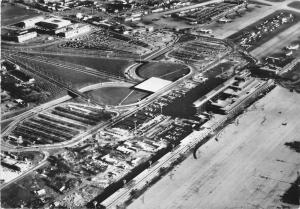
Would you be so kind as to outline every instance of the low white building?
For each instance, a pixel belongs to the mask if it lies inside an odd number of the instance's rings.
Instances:
[[[35,26],[35,24],[39,22],[44,20],[46,18],[43,16],[38,16],[31,18],[23,20],[23,21],[19,23],[21,27],[26,28],[31,28]]]
[[[83,25],[79,24],[81,25],[74,25],[67,27],[65,31],[58,34],[66,38],[71,38],[81,35],[88,33],[88,32],[92,30],[91,29],[89,25]]]
[[[35,24],[37,25],[51,30],[56,29],[62,28],[72,24],[70,20],[67,20],[55,17],[51,17],[51,18],[46,19]]]
[[[33,31],[34,32],[27,32],[16,34],[15,38],[14,36],[13,39],[16,41],[20,43],[21,43],[34,38],[37,37],[37,32]]]

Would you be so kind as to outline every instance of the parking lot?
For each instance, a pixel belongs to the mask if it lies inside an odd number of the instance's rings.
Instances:
[[[252,51],[251,54],[256,57],[263,60],[272,65],[274,64],[275,66],[282,67],[286,64],[285,60],[290,60],[298,56],[299,56],[300,52],[299,47],[294,49],[287,49],[287,47],[291,45],[293,46],[297,46],[297,44],[300,44],[300,22],[298,22],[298,23],[294,25],[286,30],[282,32],[272,39],[264,44],[263,44]],[[282,61],[282,64],[278,63]],[[288,39],[285,37],[289,37]]]
[[[184,43],[167,54],[168,57],[174,58],[181,61],[185,63],[192,63],[198,66],[204,66],[208,63],[212,62],[213,61],[218,57],[222,57],[223,56],[230,51],[230,48],[226,46],[222,43],[214,43],[203,40],[195,40],[197,41],[192,41]]]
[[[285,11],[277,11],[272,14],[268,16],[249,26],[235,34],[231,35],[229,38],[247,50],[250,51],[268,41],[280,33],[292,26],[296,24],[299,20],[299,14],[293,12]]]
[[[59,143],[70,140],[77,135],[88,129],[87,127],[94,125],[107,120],[111,118],[113,114],[92,106],[83,106],[79,104],[62,104],[51,109],[45,112],[41,113],[34,117],[29,118],[19,123],[10,134],[4,136],[4,140],[5,140],[12,144],[20,146],[31,146],[37,144],[48,144]]]
[[[150,52],[149,46],[147,44],[136,39],[129,38],[119,34],[111,32],[107,30],[101,29],[97,29],[99,30],[95,31],[88,35],[68,41],[60,45],[60,47],[67,48],[80,49],[97,50],[108,51],[112,51],[116,53],[120,52],[127,53],[140,54],[142,55]]]

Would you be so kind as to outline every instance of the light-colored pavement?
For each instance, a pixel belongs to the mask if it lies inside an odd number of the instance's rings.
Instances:
[[[280,52],[282,48],[289,45],[293,40],[297,40],[298,37],[300,37],[300,22],[298,22],[298,23],[287,29],[270,40],[262,45],[251,51],[251,54],[257,58],[261,58],[269,54],[273,54],[274,52],[279,51]]]
[[[288,90],[278,87],[255,105],[257,109],[251,106],[252,111],[246,113],[238,119],[239,125],[232,124],[225,128],[218,138],[218,142],[212,139],[198,150],[198,159],[196,160],[191,156],[176,168],[167,176],[162,179],[150,188],[140,197],[131,204],[127,209],[187,209],[191,209],[208,208],[212,209],[237,208],[274,208],[281,205],[280,196],[292,185],[290,185],[297,177],[297,172],[300,168],[300,155],[283,144],[285,143],[295,141],[300,134],[300,105],[300,94],[290,93]],[[281,125],[286,122],[288,125]]]
[[[252,4],[248,6],[253,10],[250,12],[246,12],[241,16],[243,17],[236,17],[231,23],[221,24],[214,23],[210,26],[206,26],[203,28],[211,28],[212,26],[214,36],[222,39],[230,36],[244,28],[252,24],[269,15],[278,10],[288,10],[299,13],[300,11],[300,10],[286,6],[290,3],[294,1],[295,0],[286,0],[282,2],[272,2],[264,0],[256,0],[259,2],[270,5],[270,6],[263,5],[259,5],[260,9]]]

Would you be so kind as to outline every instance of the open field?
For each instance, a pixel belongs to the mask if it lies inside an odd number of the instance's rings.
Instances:
[[[2,4],[1,2],[1,26],[4,26],[13,24],[18,22],[24,19],[33,17],[38,15],[39,14],[35,11],[30,9],[25,9],[24,7],[16,6],[18,5]]]
[[[50,57],[55,59],[58,60],[71,63],[80,65],[92,68],[97,70],[100,71],[108,72],[108,73],[120,76],[124,76],[124,69],[128,66],[132,64],[132,62],[126,60],[118,59],[109,59],[94,57],[87,57],[75,56],[49,55],[43,55],[46,57]]]
[[[140,77],[145,78],[155,77],[159,77],[163,79],[174,81],[181,77],[189,72],[189,69],[185,66],[181,64],[171,63],[148,63],[143,65],[137,69],[137,73]]]
[[[103,88],[100,88],[100,89],[84,93],[86,94],[91,98],[96,101],[103,104],[108,105],[119,105],[120,103],[123,105],[134,103],[148,95],[148,93],[143,92],[135,90],[125,87],[107,87]]]
[[[167,176],[151,187],[128,207],[130,209],[153,209],[202,208],[222,209],[227,208],[243,208],[247,209],[260,208],[283,208],[282,205],[291,206],[285,208],[297,208],[297,205],[290,205],[281,201],[281,197],[291,186],[295,181],[297,177],[297,172],[300,168],[300,154],[284,144],[299,141],[300,129],[300,106],[298,105],[300,101],[300,94],[292,93],[281,87],[277,87],[265,97],[249,108],[249,111],[239,117],[234,124],[229,125],[218,135],[218,139],[209,141],[197,151],[198,159],[196,160],[191,156],[178,166]]]
[[[290,7],[295,8],[300,10],[300,2],[299,1],[295,1],[287,5]]]
[[[61,82],[72,86],[72,87],[77,89],[93,84],[107,81],[107,79],[95,76],[87,73],[79,72],[75,70],[72,70],[72,68],[68,68],[68,69],[63,66],[59,67],[54,65],[50,63],[43,62],[25,59],[23,57],[20,61],[24,63],[35,70],[43,73],[49,77],[53,78],[56,80]]]

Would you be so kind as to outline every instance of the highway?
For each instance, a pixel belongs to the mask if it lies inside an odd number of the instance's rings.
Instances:
[[[15,119],[9,126],[2,134],[2,136],[7,135],[12,129],[15,125],[21,121],[34,115],[35,114],[60,103],[66,101],[71,98],[67,96],[62,99],[54,100],[54,102],[50,102],[45,104],[43,104],[30,110],[23,113],[15,117]],[[144,58],[145,59],[151,59],[156,57],[159,56],[166,51],[171,49],[171,46],[164,48]],[[1,148],[6,150],[9,151],[17,151],[17,149],[12,146],[7,144],[2,141]],[[47,149],[51,149],[56,148],[56,146],[60,147],[63,145],[60,144],[56,145],[49,145],[41,148]],[[37,149],[37,147],[35,148],[26,148],[18,149],[18,151],[33,151]],[[58,85],[63,86],[64,86],[68,91],[69,87],[62,83],[60,83],[55,80],[53,80],[54,83],[58,83]],[[10,56],[6,55],[10,59],[15,59],[10,57],[11,56],[16,56],[20,54],[16,52]],[[50,79],[48,77],[38,72],[40,76],[46,79]],[[76,90],[71,89],[73,90],[72,91],[77,91],[73,93],[75,93],[81,95],[83,94]],[[136,106],[140,105],[144,101],[139,101],[141,102],[135,104]],[[69,146],[74,144],[70,142],[64,146]],[[20,57],[24,57],[28,59],[28,56],[22,55]],[[29,59],[34,59],[32,60],[37,61],[33,58],[29,56]],[[96,126],[96,129],[99,129],[101,127]],[[77,142],[78,140],[76,139],[71,140]],[[48,65],[47,61],[43,60],[42,60],[42,62],[46,62]],[[130,108],[133,105],[129,105]],[[156,95],[155,93],[151,96]],[[40,61],[38,57],[38,61]],[[36,73],[36,71],[33,72]]]
[[[37,151],[55,149],[60,149],[64,147],[70,147],[74,146],[88,138],[93,134],[101,129],[104,129],[113,125],[121,121],[147,106],[150,104],[162,95],[166,94],[173,88],[177,86],[184,80],[190,77],[194,74],[195,69],[191,66],[189,66],[190,70],[188,74],[184,76],[162,89],[156,92],[139,102],[134,104],[137,108],[133,108],[126,112],[121,114],[109,121],[102,123],[90,128],[85,132],[80,134],[71,140],[61,143],[48,145],[44,145],[31,147],[21,147],[17,148],[3,142],[1,145],[2,150],[23,152],[26,151]],[[16,124],[21,121],[38,113],[42,111],[46,108],[50,107],[46,104],[47,105],[42,105],[33,109],[22,114],[14,121],[10,124],[8,129],[6,129],[3,135],[9,133]],[[152,59],[172,49],[173,46],[168,46],[144,58],[145,60]],[[24,177],[27,174],[41,166],[42,165],[38,165],[32,168],[31,171],[26,172],[26,174],[22,175],[20,178]],[[216,64],[219,64],[217,59],[215,62],[205,68],[207,70]],[[235,49],[233,46],[231,52]]]
[[[49,108],[49,104],[45,104],[35,108],[30,111],[28,111],[18,116],[17,119],[10,124],[9,127],[12,127],[18,123],[21,119],[22,118],[27,118],[47,108]],[[155,93],[143,100],[135,104],[135,105],[140,106],[136,111],[137,111],[147,105],[155,99],[162,93],[165,93],[165,89],[162,90],[164,91],[160,91]],[[163,48],[144,58],[144,60],[150,60],[155,58],[165,53],[173,48],[173,45],[171,45]],[[190,70],[189,74],[188,74],[181,78],[176,81],[169,86],[168,85],[168,89],[172,88],[172,86],[174,86],[179,82],[190,76],[194,73],[194,67],[190,66],[189,65]],[[76,90],[70,89],[65,84],[59,83],[57,84],[62,85],[67,89],[76,94],[82,95],[81,93]],[[212,67],[216,64],[217,61],[216,61],[205,68],[208,69]],[[48,149],[55,148],[56,145],[50,145],[44,148]],[[11,129],[12,128],[7,128],[3,134],[3,135],[7,134]],[[216,39],[204,37],[204,38],[215,41],[221,41]],[[8,146],[4,146],[3,148],[12,149],[12,148]],[[99,129],[101,127],[95,126],[95,130]],[[50,78],[46,77],[40,73],[45,79],[49,79]],[[128,116],[134,113],[133,112],[129,112],[127,116]],[[236,48],[231,45],[232,51]],[[72,145],[74,144],[70,142],[70,143],[65,146]],[[71,140],[76,142],[79,141],[75,139]],[[54,80],[53,82],[57,83],[58,82]],[[139,63],[135,64],[133,65],[139,65]],[[121,118],[127,117],[126,116],[126,115],[122,117]],[[132,104],[128,106],[132,107]],[[133,67],[135,66],[131,66],[131,68]],[[28,58],[27,56],[24,57]],[[32,59],[31,56],[30,59]],[[79,136],[82,137],[84,136]],[[24,148],[27,149],[29,148]]]
[[[188,74],[174,82],[143,100],[137,103],[137,108],[133,108],[127,112],[121,114],[117,117],[112,120],[106,122],[90,128],[90,129],[83,133],[77,136],[70,141],[65,142],[57,144],[48,145],[44,145],[31,147],[21,147],[17,148],[10,145],[2,142],[1,145],[2,150],[9,151],[25,152],[26,151],[37,151],[55,149],[60,149],[64,147],[70,147],[74,146],[83,141],[89,137],[94,133],[100,130],[100,129],[104,129],[113,125],[121,121],[125,118],[130,116],[143,108],[151,103],[159,97],[160,95],[165,94],[182,81],[187,78],[191,76],[194,72],[191,70]],[[10,124],[10,128],[7,129],[2,135],[6,134],[20,121],[32,116],[37,113],[38,113],[44,109],[43,105],[33,109],[23,114],[19,119],[14,121]],[[22,178],[29,173],[43,165],[45,163],[41,163],[27,172],[21,175],[18,179]],[[11,183],[16,181],[14,179]],[[9,184],[4,185],[8,186]]]

